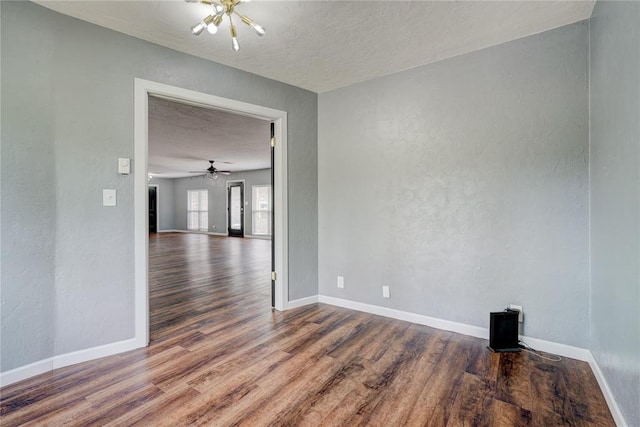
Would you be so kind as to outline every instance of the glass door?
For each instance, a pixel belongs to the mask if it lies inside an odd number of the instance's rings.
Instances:
[[[228,184],[228,235],[236,237],[244,237],[244,183],[240,182],[233,182]]]

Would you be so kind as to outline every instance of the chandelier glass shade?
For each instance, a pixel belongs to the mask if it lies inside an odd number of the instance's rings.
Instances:
[[[232,48],[235,52],[239,51],[240,47],[237,36],[237,30],[233,21],[233,16],[237,17],[244,23],[250,27],[260,36],[264,36],[266,32],[264,28],[245,15],[238,13],[235,9],[238,5],[249,0],[184,0],[190,3],[203,3],[212,7],[211,13],[202,19],[202,21],[193,26],[191,30],[194,35],[200,35],[206,29],[211,34],[215,34],[226,16],[228,20],[230,34],[231,36]]]

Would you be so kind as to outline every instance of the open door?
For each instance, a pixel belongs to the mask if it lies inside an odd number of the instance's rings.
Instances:
[[[275,150],[275,126],[274,122],[271,122],[270,129],[271,136],[270,141],[271,149],[270,147],[271,158],[270,162],[271,170],[271,216],[270,220],[271,224],[271,269],[272,273],[271,278],[271,304],[272,308],[275,308],[275,250],[275,218],[274,214],[275,210],[275,174],[274,170]]]

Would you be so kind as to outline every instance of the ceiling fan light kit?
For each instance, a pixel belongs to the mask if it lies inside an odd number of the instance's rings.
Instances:
[[[205,173],[203,176],[208,179],[212,181],[217,180],[220,174],[225,175],[229,175],[232,173],[229,171],[225,171],[219,170],[212,165],[214,164],[215,160],[209,160],[210,165],[209,168],[208,168],[203,171],[191,171],[188,173],[196,173],[200,174]]]
[[[211,0],[184,0],[189,3],[201,3],[211,5],[212,11],[210,15],[206,16],[203,20],[192,27],[191,30],[194,35],[199,35],[206,29],[211,34],[217,33],[218,28],[223,21],[225,14],[229,20],[229,27],[232,43],[232,48],[236,53],[241,48],[237,38],[237,31],[231,16],[235,15],[239,17],[241,21],[250,27],[260,36],[264,36],[266,32],[264,28],[247,16],[238,13],[235,9],[239,4],[249,1],[247,0],[219,0],[218,2]]]

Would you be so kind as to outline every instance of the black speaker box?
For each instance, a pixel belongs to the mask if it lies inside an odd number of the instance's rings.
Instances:
[[[490,334],[489,349],[495,352],[519,352],[518,319],[519,312],[514,310],[506,310],[502,312],[490,312]]]

